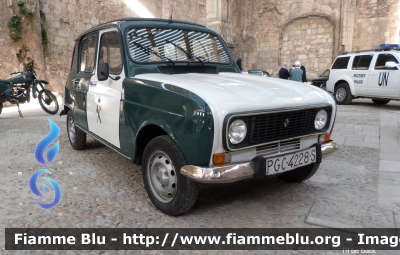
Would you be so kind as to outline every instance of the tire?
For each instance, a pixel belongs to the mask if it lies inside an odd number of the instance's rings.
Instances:
[[[59,105],[56,96],[51,92],[48,90],[44,89],[40,91],[38,95],[38,98],[40,105],[44,111],[50,114],[55,114],[58,112],[59,108]]]
[[[184,176],[180,174],[180,170],[187,162],[181,150],[169,136],[165,135],[154,138],[146,145],[143,155],[142,174],[145,188],[152,203],[161,211],[166,214],[173,216],[178,216],[184,214],[192,208],[196,201],[198,194],[198,184],[188,179]]]
[[[352,100],[352,96],[348,85],[347,83],[341,83],[335,87],[334,96],[336,102],[340,105],[345,105],[350,104]]]
[[[70,110],[67,115],[67,131],[70,143],[72,147],[76,150],[81,150],[85,148],[86,144],[86,133],[81,130],[75,126],[75,124],[73,116],[73,112]]]
[[[372,99],[373,103],[379,105],[385,105],[389,103],[390,101],[391,100],[376,99]]]
[[[0,114],[1,114],[3,107],[3,102],[0,102]]]
[[[294,183],[299,183],[304,181],[310,178],[316,173],[318,169],[320,164],[319,163],[316,163],[309,165],[295,169],[296,170],[289,171],[277,176],[278,178],[287,182]]]

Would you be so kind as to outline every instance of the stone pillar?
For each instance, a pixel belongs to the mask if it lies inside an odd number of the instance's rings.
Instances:
[[[353,38],[354,24],[355,12],[356,4],[356,0],[342,0],[341,13],[341,18],[340,22],[341,24],[340,28],[341,34],[339,49],[339,53],[347,52],[353,50]]]

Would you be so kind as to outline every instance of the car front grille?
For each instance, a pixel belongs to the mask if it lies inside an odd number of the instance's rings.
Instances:
[[[236,113],[225,116],[225,123],[224,132],[226,136],[224,139],[224,149],[232,151],[246,148],[263,147],[264,145],[286,141],[323,133],[329,129],[332,115],[332,105],[320,104],[307,107],[307,108],[282,108],[264,112],[248,113]],[[246,123],[247,129],[247,133],[242,142],[235,144],[231,143],[229,139],[229,129],[232,123],[237,120],[241,120]],[[318,130],[315,127],[315,120],[316,116],[320,110],[324,110],[328,113],[326,125],[322,129]]]
[[[274,141],[288,139],[292,137],[296,137],[306,135],[315,132],[314,123],[315,117],[318,109],[308,109],[304,110],[281,112],[266,114],[252,116],[250,119],[250,131],[249,144],[253,144],[266,143]]]
[[[256,147],[256,152],[257,156],[262,155],[262,156],[266,156],[273,155],[285,152],[288,152],[301,149],[300,143],[300,139],[293,139],[295,140],[291,140],[282,142],[273,143],[266,145]]]

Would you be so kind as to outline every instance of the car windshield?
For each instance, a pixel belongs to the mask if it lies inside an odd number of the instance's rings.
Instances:
[[[321,77],[329,77],[329,74],[330,70],[328,69],[324,71],[320,76]]]
[[[169,62],[173,63],[178,62],[194,62],[203,63],[207,62],[218,63],[230,63],[230,57],[228,53],[217,36],[204,32],[192,31],[177,29],[151,28],[133,28],[126,33],[129,51],[132,60],[139,62],[144,62],[148,63],[157,62]]]
[[[262,76],[264,74],[262,72],[258,71],[250,71],[249,74]]]

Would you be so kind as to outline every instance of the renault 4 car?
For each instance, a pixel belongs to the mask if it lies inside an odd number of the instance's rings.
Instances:
[[[336,102],[327,92],[311,86],[270,78],[242,74],[221,36],[206,27],[192,23],[172,20],[131,18],[114,21],[91,28],[76,39],[70,69],[65,88],[64,108],[60,115],[67,115],[67,133],[72,147],[77,150],[84,150],[88,134],[134,163],[141,166],[145,189],[156,208],[169,215],[182,215],[195,204],[199,190],[199,183],[228,183],[251,178],[258,179],[274,175],[288,182],[302,182],[316,173],[323,158],[333,153],[338,145],[330,139],[336,115]]]
[[[374,50],[366,50],[346,53],[337,57],[332,65],[327,83],[327,90],[334,94],[335,101],[339,104],[350,104],[354,98],[371,98],[374,103],[380,105],[386,104],[393,100],[400,100],[400,48],[387,47],[385,46]]]

